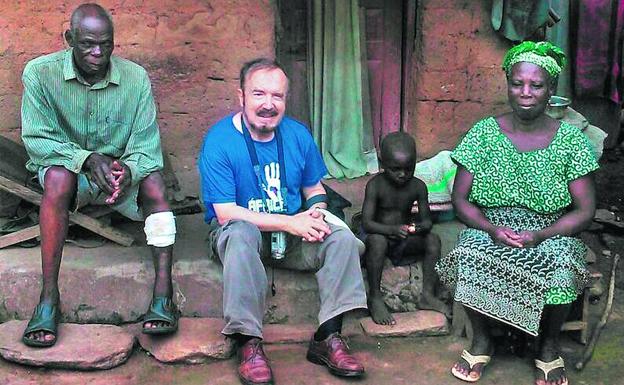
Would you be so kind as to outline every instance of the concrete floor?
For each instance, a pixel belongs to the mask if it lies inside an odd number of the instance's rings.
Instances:
[[[302,344],[278,345],[267,345],[266,350],[271,360],[277,384],[317,385],[344,384],[398,385],[459,384],[463,383],[451,377],[449,369],[468,341],[450,336],[440,337],[375,339],[361,334],[351,338],[350,346],[366,366],[367,376],[361,380],[346,380],[333,377],[324,368],[313,365],[305,360],[306,345]],[[159,363],[138,348],[128,362],[121,366],[107,371],[83,372],[29,368],[0,360],[0,385],[68,385],[72,384],[105,385],[146,385],[151,384],[174,385],[236,385],[240,383],[236,376],[236,363],[234,359],[199,365],[167,365]],[[563,342],[563,355],[567,362],[570,385],[624,385],[622,368],[624,364],[624,292],[620,290],[616,294],[615,308],[609,322],[603,331],[592,360],[581,373],[571,368],[581,355],[583,346],[575,342],[566,335]],[[521,358],[510,354],[497,354],[486,370],[480,384],[528,385],[533,383],[533,367],[530,357]],[[595,314],[601,313],[604,297],[600,304],[593,305]]]

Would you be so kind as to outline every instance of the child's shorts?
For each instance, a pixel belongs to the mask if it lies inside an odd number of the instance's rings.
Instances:
[[[388,248],[386,256],[391,262],[395,266],[404,266],[409,265],[417,261],[417,257],[416,259],[417,253],[408,254],[405,253],[406,249],[410,243],[410,238],[401,239],[397,238],[386,237],[388,241]],[[358,236],[358,238],[364,242],[366,241],[367,234],[361,226]]]

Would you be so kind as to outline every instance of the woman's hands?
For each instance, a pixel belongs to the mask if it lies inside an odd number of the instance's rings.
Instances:
[[[502,244],[513,247],[523,247],[523,245],[520,241],[519,235],[515,231],[510,228],[506,227],[495,227],[490,235],[496,244],[497,243]]]
[[[523,231],[518,234],[518,235],[523,246],[522,247],[530,248],[531,247],[535,247],[545,239],[541,236],[539,231]]]
[[[508,227],[504,227],[495,227],[493,231],[490,235],[496,244],[497,243],[504,244],[511,247],[526,248],[534,247],[543,241],[543,239],[538,231],[522,231],[518,233]]]

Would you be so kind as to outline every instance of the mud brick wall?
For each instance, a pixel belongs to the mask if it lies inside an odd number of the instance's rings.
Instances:
[[[102,0],[101,4],[112,12],[115,25],[116,54],[138,62],[149,71],[157,101],[163,142],[167,151],[181,157],[193,157],[197,153],[205,129],[225,114],[237,108],[238,71],[243,62],[254,57],[274,55],[275,2],[271,0]],[[420,158],[431,156],[441,150],[454,147],[460,135],[481,117],[506,110],[505,80],[500,67],[501,57],[510,44],[494,34],[489,20],[491,0],[418,0],[415,51],[408,79],[406,128],[417,140]],[[22,88],[20,77],[25,63],[32,58],[66,47],[61,33],[68,27],[69,14],[81,1],[26,0],[5,0],[0,17],[0,134],[19,140],[20,120],[19,114]]]
[[[408,110],[407,131],[416,138],[419,151],[419,158],[431,156],[444,149],[453,149],[461,135],[476,121],[483,117],[507,110],[505,77],[500,67],[502,57],[511,44],[494,33],[490,20],[491,1],[483,0],[420,0],[418,5],[416,42],[412,73],[408,90]]]
[[[115,27],[115,54],[137,62],[147,69],[152,81],[159,113],[159,121],[165,149],[180,156],[191,156],[197,154],[206,127],[237,107],[238,72],[242,63],[258,56],[272,56],[274,51],[274,16],[273,1],[266,0],[102,0],[100,4],[111,11]],[[35,57],[61,49],[66,46],[62,34],[67,29],[70,13],[83,1],[31,0],[24,1],[4,0],[0,17],[0,134],[18,139],[20,134],[21,73],[26,62]]]

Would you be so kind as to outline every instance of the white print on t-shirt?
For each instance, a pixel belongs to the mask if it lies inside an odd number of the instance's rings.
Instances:
[[[284,202],[281,191],[280,169],[278,162],[272,162],[269,164],[265,165],[264,169],[265,177],[265,181],[262,186],[267,198],[267,204],[269,207],[270,212],[282,212],[284,208]],[[262,199],[250,199],[248,203],[248,209],[257,212],[265,212]]]

